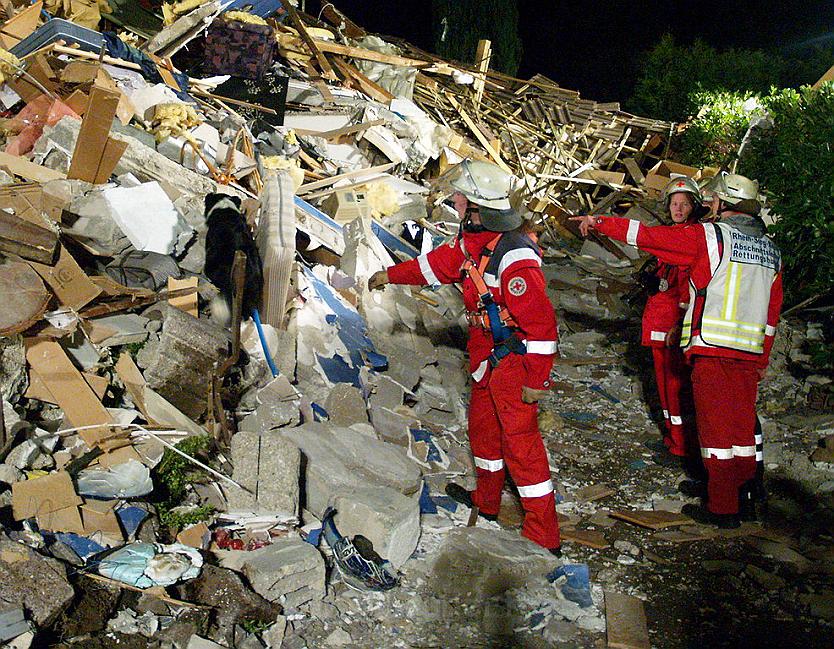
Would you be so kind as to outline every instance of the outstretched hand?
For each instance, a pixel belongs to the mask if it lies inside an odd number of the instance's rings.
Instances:
[[[386,270],[382,270],[375,273],[369,278],[368,283],[368,290],[375,290],[382,289],[385,285],[389,283],[389,279],[388,274]]]
[[[548,394],[548,390],[539,390],[530,388],[526,386],[522,386],[522,401],[525,403],[530,404],[538,402],[542,398]]]
[[[583,236],[587,237],[590,232],[594,227],[595,222],[595,218],[593,216],[587,215],[585,216],[581,216],[569,217],[569,220],[578,222],[580,231]]]

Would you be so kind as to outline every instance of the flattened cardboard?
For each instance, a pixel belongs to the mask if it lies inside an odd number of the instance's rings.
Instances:
[[[79,310],[93,300],[101,293],[101,289],[90,280],[66,248],[61,246],[58,254],[58,258],[54,266],[30,262],[30,264],[53,290],[63,306],[75,310]]]
[[[57,342],[36,338],[29,338],[25,340],[27,362],[37,372],[73,427],[91,426],[101,424],[103,428],[93,428],[79,431],[79,435],[91,449],[98,441],[109,434],[109,428],[103,425],[112,424],[112,418],[83,377]]]
[[[121,527],[113,509],[119,501],[99,501],[90,499],[85,501],[80,508],[81,517],[83,524],[83,534],[86,536],[100,534],[115,540],[124,541],[124,536]]]
[[[121,94],[95,86],[91,90],[88,104],[79,133],[67,177],[71,179],[78,179],[87,181],[92,183],[98,177],[109,134]]]
[[[168,277],[168,291],[170,292],[187,288],[195,288],[194,292],[190,294],[168,299],[169,304],[191,315],[196,318],[198,315],[197,290],[198,282],[198,277],[192,277],[181,279],[177,279]]]
[[[39,183],[45,183],[52,180],[57,180],[66,178],[65,174],[31,162],[21,157],[13,155],[0,151],[0,167],[4,168],[12,174],[23,178],[28,181]]]
[[[40,516],[81,504],[82,500],[76,493],[70,475],[64,471],[60,471],[40,478],[18,482],[12,485],[12,498],[13,516],[15,520],[21,520],[35,516]]]
[[[84,534],[84,529],[80,513],[77,506],[72,506],[57,511],[44,514],[39,514],[36,518],[39,527],[43,529],[55,532],[70,532],[78,534]]]
[[[73,93],[63,100],[66,105],[78,115],[81,116],[85,113],[89,102],[89,95],[80,89],[76,89]]]
[[[94,184],[104,184],[109,180],[115,168],[128,146],[128,142],[111,138],[108,138],[103,151],[99,167],[94,180]]]
[[[34,369],[30,368],[29,373],[29,385],[24,395],[27,399],[34,399],[57,405],[55,398],[48,389],[38,373]],[[81,372],[83,377],[99,399],[103,399],[109,384],[107,377],[100,376],[85,372]]]
[[[128,353],[124,352],[120,355],[115,367],[116,373],[122,381],[128,394],[135,405],[145,419],[150,424],[154,423],[148,415],[144,398],[145,380],[132,358]]]

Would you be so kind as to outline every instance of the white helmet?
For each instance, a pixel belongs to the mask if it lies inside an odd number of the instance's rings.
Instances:
[[[496,165],[478,160],[466,159],[451,169],[445,176],[452,188],[462,193],[471,202],[481,206],[501,210],[507,210],[511,208],[509,199],[513,184],[514,177]]]
[[[716,178],[713,190],[720,200],[745,212],[755,214],[762,208],[759,199],[759,182],[741,175],[724,173]]]
[[[681,176],[670,180],[662,191],[662,201],[668,205],[671,196],[676,193],[688,193],[692,198],[694,205],[698,206],[702,203],[703,199],[700,189],[696,181],[689,177]]]
[[[491,163],[476,160],[466,159],[442,176],[452,191],[460,192],[472,203],[480,207],[481,223],[485,229],[497,232],[505,232],[518,228],[523,220],[521,214],[512,207],[510,200],[516,181],[515,177]]]

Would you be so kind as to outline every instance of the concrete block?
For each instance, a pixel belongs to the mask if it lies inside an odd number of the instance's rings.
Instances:
[[[319,551],[311,545],[297,538],[282,538],[268,546],[249,552],[243,560],[242,571],[255,591],[267,600],[280,603],[287,607],[295,607],[308,601],[322,599],[325,594],[325,563]]]
[[[392,489],[384,487],[377,488],[359,487],[335,498],[336,513],[335,522],[340,534],[351,537],[359,533],[369,539],[378,553],[398,568],[414,553],[420,536],[420,513],[418,500],[415,496],[407,497]]]
[[[328,505],[332,504],[336,497],[350,489],[363,486],[389,487],[407,496],[414,494],[421,488],[421,477],[419,469],[407,456],[402,448],[380,441],[371,439],[355,430],[318,422],[294,428],[279,429],[273,433],[289,439],[299,447],[305,458],[303,479],[306,500],[303,506],[320,518]]]
[[[279,514],[296,517],[299,509],[299,484],[301,457],[298,446],[286,439],[273,433],[260,434],[247,431],[240,431],[232,437],[231,447],[234,479],[251,492],[251,494],[234,487],[229,488],[227,496],[229,510],[253,512],[260,514]]]
[[[145,369],[144,377],[149,387],[165,398],[190,418],[197,419],[205,412],[214,364],[225,357],[229,339],[227,331],[207,319],[198,319],[165,303],[161,303],[144,312],[145,317],[163,320],[159,344],[145,346],[137,357],[138,364]]]

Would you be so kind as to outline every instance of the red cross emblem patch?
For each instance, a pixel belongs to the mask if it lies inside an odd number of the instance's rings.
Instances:
[[[686,185],[687,184],[683,181],[679,181],[676,185],[676,187],[681,188],[685,187]]]
[[[510,280],[508,284],[508,290],[512,295],[517,297],[522,295],[526,292],[527,286],[526,281],[521,277],[515,277]]]

